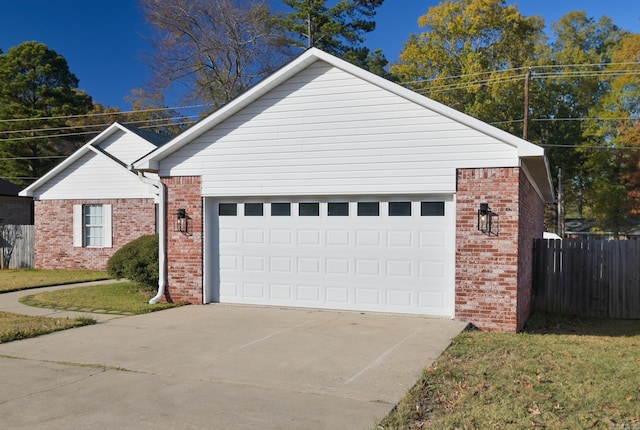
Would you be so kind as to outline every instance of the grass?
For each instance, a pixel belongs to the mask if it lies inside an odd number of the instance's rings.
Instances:
[[[640,428],[640,321],[602,320],[552,317],[541,315],[534,315],[523,333],[516,334],[467,331],[459,335],[433,366],[425,370],[423,376],[392,413],[379,424],[377,429],[518,429],[531,428],[564,429],[582,428],[615,429]]]
[[[109,278],[106,272],[97,271],[81,270],[72,271],[68,270],[16,270],[4,269],[0,271],[0,293],[5,292],[17,291],[27,289],[47,286],[60,285],[82,282],[108,279]]]
[[[96,320],[89,318],[78,318],[74,319],[64,318],[54,318],[34,316],[21,315],[0,311],[0,343],[4,343],[8,342],[37,336],[70,328],[94,324]]]
[[[130,282],[72,288],[43,292],[33,295],[29,295],[21,298],[20,302],[28,305],[58,309],[78,311],[129,314],[142,314],[177,306],[180,304],[167,303],[147,304],[153,294],[140,288],[138,284]]]

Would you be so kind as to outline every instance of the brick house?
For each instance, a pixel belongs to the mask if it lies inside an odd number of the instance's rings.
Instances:
[[[466,320],[485,330],[520,331],[531,312],[532,255],[533,239],[542,237],[544,204],[553,200],[551,180],[543,149],[320,51],[314,47],[242,95],[133,165],[134,171],[160,176],[161,198],[161,274],[157,298],[201,304],[216,302],[421,314]]]
[[[169,137],[132,127],[114,123],[41,178],[21,192],[21,196],[32,197],[35,201],[35,267],[42,269],[82,269],[105,270],[107,261],[120,247],[141,235],[156,233],[156,221],[157,189],[141,181],[136,173],[128,168],[130,164],[168,141]]]

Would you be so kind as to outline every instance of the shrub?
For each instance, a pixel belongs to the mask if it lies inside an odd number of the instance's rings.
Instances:
[[[159,258],[158,253],[159,241],[158,234],[150,235],[142,236],[130,242],[117,251],[109,260],[107,264],[107,270],[110,277],[117,278],[125,278],[152,288],[158,287]]]

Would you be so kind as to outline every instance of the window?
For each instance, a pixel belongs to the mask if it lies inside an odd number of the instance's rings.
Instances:
[[[291,214],[291,207],[290,203],[271,203],[271,215],[274,216],[290,216]]]
[[[237,216],[237,204],[235,203],[219,203],[219,216]]]
[[[84,244],[88,247],[103,247],[103,209],[101,205],[84,205]]]
[[[411,202],[389,202],[388,215],[391,216],[411,216]]]
[[[421,216],[444,216],[445,214],[444,204],[443,200],[438,202],[421,202]]]
[[[349,216],[349,202],[328,202],[328,216]]]
[[[74,205],[73,210],[73,247],[112,247],[112,206],[109,204],[89,204],[85,205]]]
[[[244,215],[247,216],[263,216],[263,204],[261,203],[245,203],[244,206]]]
[[[319,216],[319,203],[299,203],[299,216]]]
[[[379,216],[379,202],[358,202],[357,215],[360,216]]]

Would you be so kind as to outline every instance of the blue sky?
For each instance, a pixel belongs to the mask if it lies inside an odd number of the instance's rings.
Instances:
[[[133,89],[141,87],[149,78],[149,72],[140,59],[147,46],[144,36],[148,33],[142,14],[135,0],[110,0],[106,2],[87,0],[0,0],[0,48],[6,53],[9,48],[31,40],[42,42],[66,58],[72,71],[80,80],[80,87],[93,97],[94,101],[128,110],[130,106],[124,99]],[[372,49],[381,48],[391,62],[395,62],[409,35],[420,32],[417,22],[418,17],[426,13],[429,7],[438,4],[440,0],[386,0],[376,15],[377,29],[367,36],[367,46]],[[542,15],[548,26],[570,10],[585,10],[590,17],[598,18],[603,15],[611,17],[618,26],[635,33],[640,33],[640,3],[636,0],[506,0],[510,4],[516,3],[524,15]]]

